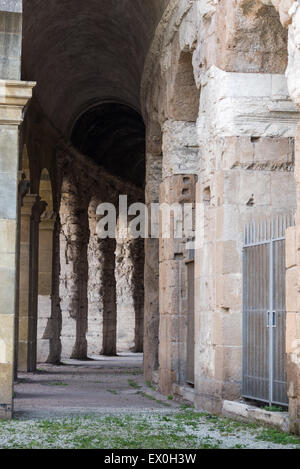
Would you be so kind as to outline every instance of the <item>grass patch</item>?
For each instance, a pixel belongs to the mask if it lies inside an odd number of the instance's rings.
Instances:
[[[129,379],[128,382],[128,384],[132,387],[136,389],[141,389],[141,386],[137,384],[134,380]]]
[[[274,406],[266,406],[262,408],[265,410],[271,412],[284,412],[284,409],[282,407]]]
[[[157,399],[153,396],[144,392],[139,391],[137,394],[141,395],[143,397],[151,400],[156,402],[157,403],[166,407],[170,407],[170,403],[169,405],[167,402]]]
[[[140,413],[127,413],[96,416],[83,416],[29,421],[15,420],[10,422],[4,421],[0,422],[0,448],[45,449],[65,448],[76,449],[177,449],[211,449],[226,448],[239,449],[261,447],[268,449],[274,447],[274,443],[280,447],[300,447],[300,438],[262,427],[254,427],[227,419],[188,409],[183,411]]]
[[[275,444],[279,444],[284,446],[289,445],[297,445],[300,449],[300,437],[299,437],[289,434],[281,432],[278,430],[270,428],[264,428],[264,429],[260,431],[256,438],[257,441],[262,441],[271,442]]]
[[[59,381],[57,382],[51,382],[45,383],[45,385],[50,386],[60,386],[64,387],[68,386],[68,384],[63,382],[59,382]]]

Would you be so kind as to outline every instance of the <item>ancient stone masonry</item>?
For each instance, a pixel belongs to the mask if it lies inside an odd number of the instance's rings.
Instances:
[[[299,314],[299,260],[298,256],[299,248],[299,238],[298,234],[299,230],[299,157],[300,153],[299,144],[299,125],[295,134],[296,139],[295,150],[295,170],[297,210],[295,219],[296,223],[296,228],[291,228],[287,231],[286,252],[286,265],[287,269],[286,280],[286,300],[287,318],[286,316],[287,339],[286,349],[287,355],[287,366],[289,409],[291,430],[300,434],[300,389],[299,382],[300,370],[299,345],[300,341]],[[299,52],[300,46],[300,6],[298,1],[288,0],[274,0],[271,2],[279,12],[282,25],[288,28],[289,39],[288,40],[288,67],[286,73],[289,92],[292,99],[299,107],[300,103],[300,84],[299,80],[300,72],[300,56]]]
[[[188,340],[194,341],[193,337],[187,337],[188,309],[187,296],[187,272],[185,263],[189,255],[187,243],[189,239],[185,237],[176,239],[172,233],[171,238],[160,239],[160,315],[159,334],[160,352],[159,356],[160,386],[161,391],[167,394],[171,393],[173,383],[184,384],[186,380],[187,372],[186,356]],[[181,208],[183,212],[183,204],[195,204],[195,176],[189,175],[175,175],[168,178],[161,184],[160,193],[160,200],[172,206],[174,202],[182,204]],[[171,213],[171,227],[174,226],[174,219],[177,213]]]
[[[88,308],[89,312],[88,317],[88,330],[87,334],[88,356],[99,355],[101,354],[103,343],[103,310],[104,312],[102,291],[103,285],[103,246],[97,234],[97,218],[96,211],[100,201],[95,197],[93,197],[90,202],[88,214],[89,214],[89,220],[90,238],[88,248],[88,263],[89,267],[88,284]]]
[[[147,142],[150,154],[160,127],[162,135],[162,150],[163,184],[160,194],[160,201],[168,200],[173,174],[197,174],[196,199],[203,220],[198,227],[195,260],[195,379],[194,399],[197,407],[220,413],[223,399],[236,399],[241,394],[242,294],[242,263],[241,258],[243,225],[252,218],[268,217],[294,209],[296,205],[296,190],[293,175],[295,161],[294,140],[299,114],[290,99],[284,74],[287,64],[287,35],[271,2],[221,1],[170,2],[158,29],[147,59],[142,84],[142,99],[145,117],[149,120]],[[184,335],[184,324],[176,331],[166,325],[166,318],[171,314],[175,320],[180,320],[180,298],[185,301],[184,290],[178,295],[179,282],[175,266],[184,271],[184,257],[180,261],[175,251],[169,253],[169,272],[161,249],[160,256],[160,389],[167,394],[174,383],[183,384],[185,379],[177,371],[185,360],[185,347],[177,347]],[[295,2],[280,2],[281,17],[286,23],[287,13],[294,16],[288,20],[295,36]],[[291,79],[288,72],[288,84],[291,93]],[[194,111],[190,114],[191,103],[195,103]],[[151,185],[151,173],[146,181]],[[173,202],[179,200],[174,192]]]
[[[143,352],[144,316],[144,287],[143,283],[144,267],[144,239],[132,239],[129,233],[127,238],[121,238],[117,239],[116,257],[116,270],[115,274],[116,278],[117,296],[117,348],[119,352],[127,352],[125,351],[139,352]]]
[[[85,200],[82,204],[82,190],[77,181],[70,178],[73,176],[65,176],[63,183],[60,213],[61,227],[61,241],[60,239],[61,252],[65,255],[61,259],[61,290],[60,295],[62,300],[61,304],[62,316],[62,356],[80,359],[87,358],[87,344],[86,340],[88,303],[87,298],[87,245],[89,237],[87,218],[87,208]]]
[[[18,160],[19,152],[18,143],[19,125],[22,120],[22,110],[31,96],[34,83],[13,82],[2,80],[0,88],[0,100],[1,104],[0,121],[0,133],[1,147],[6,158],[0,158],[0,177],[1,181],[0,198],[0,254],[0,296],[1,300],[0,311],[0,409],[0,417],[10,418],[12,416],[13,402],[12,386],[14,373],[15,307],[16,294],[15,290],[16,270],[16,245],[18,200],[17,199],[18,171]]]
[[[0,326],[0,410],[0,416],[12,416],[13,368],[35,370],[36,360],[56,363],[69,358],[83,359],[126,352],[144,352],[144,375],[164,393],[187,396],[198,408],[221,414],[224,400],[241,399],[242,368],[243,270],[242,258],[244,225],[296,212],[295,225],[286,232],[286,343],[287,387],[291,430],[300,433],[300,331],[299,314],[300,138],[299,121],[300,91],[300,4],[293,0],[203,0],[103,1],[53,0],[50,7],[37,0],[0,1]],[[145,202],[149,212],[149,235],[145,240],[119,235],[104,240],[99,236],[100,204],[114,204],[117,226],[131,224],[130,214],[124,223],[118,204],[120,195],[127,195],[128,203]],[[190,206],[194,231],[165,237],[166,223],[150,209],[158,203],[170,210],[171,229],[182,226],[175,215],[183,215],[185,206]],[[34,82],[20,82],[20,60],[22,55],[22,79],[38,81],[19,134],[23,109],[31,95]],[[23,49],[21,54],[21,25],[23,21]]]

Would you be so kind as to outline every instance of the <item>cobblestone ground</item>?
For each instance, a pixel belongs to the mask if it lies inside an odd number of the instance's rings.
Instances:
[[[263,449],[276,448],[300,448],[300,438],[271,429],[249,424],[243,424],[197,411],[174,401],[171,396],[164,397],[143,380],[142,369],[142,356],[132,354],[114,358],[97,357],[96,361],[84,362],[67,361],[63,366],[40,365],[36,374],[21,374],[15,389],[15,419],[11,422],[0,422],[0,448],[80,448],[131,449],[135,448],[156,449],[241,448],[259,448]]]

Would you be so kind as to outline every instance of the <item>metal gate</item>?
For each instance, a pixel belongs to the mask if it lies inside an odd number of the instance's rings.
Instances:
[[[245,227],[245,231],[243,255],[243,392],[243,397],[278,405],[288,405],[286,373],[285,340],[286,318],[285,295],[285,229],[294,224],[292,215],[275,218],[271,222],[257,223],[251,223]]]

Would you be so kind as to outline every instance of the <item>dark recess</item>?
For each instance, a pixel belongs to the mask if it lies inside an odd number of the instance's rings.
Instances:
[[[83,154],[93,159],[95,162],[103,167],[112,174],[134,183],[140,187],[144,187],[145,181],[145,126],[141,115],[136,111],[130,107],[122,104],[114,103],[105,103],[94,107],[85,112],[78,120],[74,126],[71,138],[73,145]]]

